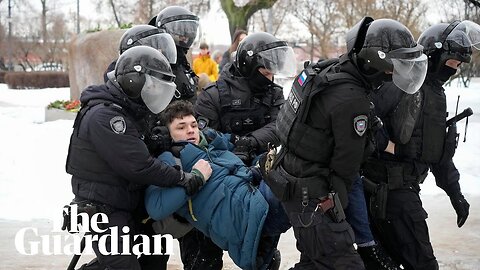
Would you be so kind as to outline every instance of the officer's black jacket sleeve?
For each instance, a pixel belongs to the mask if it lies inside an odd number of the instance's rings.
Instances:
[[[202,117],[208,120],[208,127],[217,130],[220,128],[220,111],[221,107],[219,99],[218,90],[215,86],[206,90],[207,91],[202,91],[200,95],[198,95],[197,100],[195,106],[195,114],[198,121],[198,117]]]
[[[450,196],[462,193],[461,192],[460,186],[459,182],[460,176],[459,172],[455,166],[452,159],[448,161],[443,163],[431,164],[430,168],[435,178],[437,186],[443,189]]]
[[[359,171],[361,162],[363,158],[367,135],[366,131],[361,137],[354,129],[354,119],[358,116],[367,116],[369,108],[367,98],[356,98],[342,103],[338,105],[331,111],[330,116],[331,123],[334,140],[334,146],[329,168],[335,172],[335,174],[343,178],[347,183],[351,182]]]
[[[140,135],[133,122],[127,117],[120,112],[106,109],[100,109],[95,111],[87,125],[89,137],[99,156],[107,162],[111,168],[128,181],[139,184],[150,184],[160,186],[173,186],[181,179],[181,172],[152,157],[143,141],[140,139]],[[116,116],[122,116],[126,124],[126,131],[122,134],[118,134],[114,132],[110,124],[110,120]]]
[[[269,142],[273,144],[278,146],[280,144],[280,140],[276,134],[276,130],[275,123],[281,106],[284,104],[285,100],[283,94],[283,89],[277,86],[273,99],[273,105],[270,109],[271,122],[263,127],[252,132],[251,135],[255,138],[258,143],[259,149],[261,152],[266,151]]]

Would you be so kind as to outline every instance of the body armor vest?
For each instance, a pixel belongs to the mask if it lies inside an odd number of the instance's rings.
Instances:
[[[330,59],[309,66],[300,73],[295,79],[290,93],[285,104],[281,109],[277,117],[276,127],[281,143],[288,151],[305,160],[321,163],[324,163],[329,151],[324,146],[329,142],[325,131],[313,128],[307,125],[306,121],[312,99],[329,87],[341,83],[357,83],[356,79],[348,73],[336,73],[328,72],[338,63],[339,59]],[[310,143],[313,141],[320,141],[326,143]],[[320,153],[326,153],[322,156]]]
[[[140,185],[133,184],[119,177],[113,172],[111,168],[97,153],[91,142],[79,136],[79,131],[81,122],[86,113],[91,110],[93,111],[100,108],[100,106],[113,106],[117,109],[123,111],[122,107],[109,101],[101,100],[92,100],[79,111],[74,122],[74,130],[71,135],[66,164],[66,169],[67,173],[85,180],[116,186],[127,186],[129,190],[139,189]]]
[[[443,89],[435,89],[429,85],[426,85],[430,87],[422,87],[424,97],[423,104],[423,112],[421,121],[422,135],[422,151],[421,160],[430,163],[438,163],[442,157],[446,131],[446,97]]]
[[[220,131],[224,133],[232,133],[236,135],[243,136],[262,127],[271,122],[271,117],[270,113],[271,109],[274,105],[274,90],[269,90],[264,94],[243,95],[231,90],[230,86],[224,80],[220,80],[216,82],[218,90],[221,108],[220,127]]]

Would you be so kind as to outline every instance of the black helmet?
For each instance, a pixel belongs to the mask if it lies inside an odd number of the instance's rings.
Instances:
[[[293,50],[285,41],[281,41],[269,33],[263,32],[258,32],[246,36],[240,43],[236,51],[234,64],[243,77],[248,77],[261,66],[269,70],[274,74],[278,74],[286,76],[294,76],[296,71],[296,62]]]
[[[120,40],[120,55],[128,49],[135,46],[142,45],[148,46],[158,50],[166,57],[171,64],[175,64],[177,61],[177,51],[175,48],[175,43],[171,35],[162,30],[161,30],[154,26],[148,25],[136,25],[129,29],[125,32]]]
[[[453,59],[467,63],[471,62],[472,47],[478,49],[479,49],[480,39],[480,26],[473,22],[466,20],[464,21],[455,21],[449,24],[447,23],[440,23],[432,26],[425,30],[420,36],[418,40],[418,43],[424,46],[424,51],[429,58],[429,70],[432,72],[438,72],[441,67],[443,67],[448,59]]]
[[[368,17],[364,19],[351,30],[347,35],[347,49],[350,57],[356,64],[360,72],[371,84],[375,89],[385,81],[393,80],[396,86],[408,93],[415,93],[421,86],[425,78],[427,69],[427,58],[422,52],[423,47],[416,43],[410,31],[404,25],[397,21],[389,19],[384,19],[374,20]],[[352,38],[353,34],[357,34],[356,38]]]
[[[115,76],[118,83],[121,87],[124,93],[130,98],[134,100],[139,100],[140,98],[150,111],[156,114],[162,111],[168,104],[172,98],[176,88],[174,81],[175,77],[168,61],[163,54],[157,50],[147,46],[135,46],[125,51],[118,59],[115,68]]]
[[[134,26],[126,31],[121,38],[120,42],[120,46],[119,50],[121,54],[130,48],[135,46],[142,45],[148,46],[158,50],[168,59],[171,64],[175,64],[177,56],[175,45],[173,38],[167,33],[163,30],[161,30],[156,27],[148,25],[138,25]]]
[[[156,26],[161,29],[164,29],[167,33],[171,34],[174,40],[176,45],[185,48],[190,48],[193,42],[196,37],[199,24],[199,18],[191,12],[183,7],[177,6],[171,6],[162,10],[156,17]]]

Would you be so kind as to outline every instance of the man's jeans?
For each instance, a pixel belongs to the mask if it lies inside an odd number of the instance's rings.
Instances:
[[[365,199],[362,179],[360,176],[356,176],[353,183],[350,191],[348,194],[348,199],[349,201],[348,206],[345,210],[346,218],[348,223],[350,224],[354,231],[356,244],[362,244],[374,241],[374,238],[370,229],[369,224],[367,209],[367,205]]]

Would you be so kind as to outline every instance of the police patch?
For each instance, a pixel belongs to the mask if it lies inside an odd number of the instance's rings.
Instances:
[[[114,116],[110,121],[110,125],[112,130],[117,134],[124,134],[126,129],[126,123],[123,117],[121,116]]]
[[[354,118],[353,123],[354,129],[356,133],[360,136],[363,136],[367,128],[368,117],[365,115],[359,115]]]
[[[201,131],[202,130],[206,127],[208,126],[208,119],[202,118],[204,117],[199,117],[197,121],[198,121],[198,127]]]

